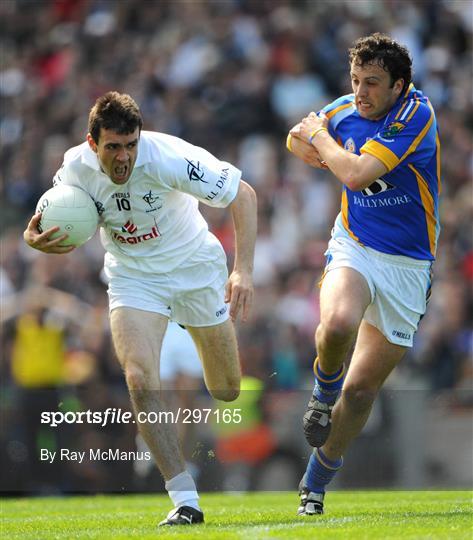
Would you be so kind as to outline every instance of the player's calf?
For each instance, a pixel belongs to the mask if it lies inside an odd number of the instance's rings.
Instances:
[[[344,401],[353,413],[362,414],[371,408],[377,396],[378,390],[369,388],[351,383],[347,381],[347,385],[343,388],[342,397]]]

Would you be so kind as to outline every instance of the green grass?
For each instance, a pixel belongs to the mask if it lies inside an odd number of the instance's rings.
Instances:
[[[169,499],[164,495],[129,495],[4,499],[0,501],[2,522],[0,537],[14,539],[50,540],[55,539],[124,539],[178,538],[214,540],[253,539],[350,539],[446,539],[473,539],[472,493],[464,491],[396,492],[397,491],[337,492],[326,495],[326,514],[322,516],[300,517],[296,515],[297,496],[291,493],[223,494],[203,494],[200,500],[206,514],[206,525],[157,529],[156,524],[171,509]]]

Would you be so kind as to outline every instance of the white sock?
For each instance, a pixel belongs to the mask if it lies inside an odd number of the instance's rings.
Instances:
[[[186,470],[166,482],[165,487],[175,507],[190,506],[196,509],[200,510],[198,502],[199,496],[197,492],[195,483],[190,473]]]

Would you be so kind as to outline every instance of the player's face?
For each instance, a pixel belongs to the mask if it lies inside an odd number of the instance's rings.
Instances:
[[[351,78],[353,91],[355,95],[355,101],[358,112],[362,117],[372,120],[377,120],[383,117],[392,107],[401,93],[403,85],[403,79],[398,79],[392,86],[390,73],[386,71],[377,63],[368,63],[361,66],[352,61],[351,68]]]
[[[131,174],[136,161],[138,152],[139,131],[138,127],[132,134],[119,134],[112,130],[101,128],[99,142],[96,144],[89,133],[87,139],[91,148],[97,155],[101,167],[104,173],[108,175],[114,184],[123,184],[127,182]]]

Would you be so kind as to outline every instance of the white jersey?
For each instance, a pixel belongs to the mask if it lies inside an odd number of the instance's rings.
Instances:
[[[70,149],[65,153],[63,165],[54,178],[54,185],[61,183],[77,186],[88,192],[95,202],[100,216],[101,240],[106,251],[105,260],[105,270],[108,276],[147,273],[167,273],[177,267],[198,249],[208,234],[208,226],[198,208],[198,200],[213,207],[224,207],[231,203],[237,194],[242,172],[229,163],[221,161],[205,150],[176,137],[156,132],[142,131],[139,142],[137,159],[129,180],[124,184],[116,184],[101,170],[97,156],[90,148],[87,142]]]

